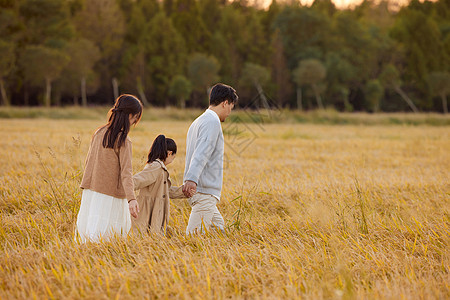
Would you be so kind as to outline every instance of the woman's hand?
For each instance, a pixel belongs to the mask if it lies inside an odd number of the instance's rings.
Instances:
[[[137,218],[139,213],[139,205],[136,199],[134,199],[129,202],[129,206],[130,214],[135,218]]]

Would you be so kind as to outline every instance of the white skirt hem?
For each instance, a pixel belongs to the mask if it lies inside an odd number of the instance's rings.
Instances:
[[[121,199],[93,191],[85,188],[82,193],[82,199],[77,219],[75,239],[79,238],[80,242],[84,243],[88,241],[95,242],[99,242],[103,240],[108,240],[116,235],[126,237],[131,227],[131,220],[128,203],[126,199]]]

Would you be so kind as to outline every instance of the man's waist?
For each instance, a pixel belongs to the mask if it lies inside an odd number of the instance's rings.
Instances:
[[[197,186],[197,193],[199,193],[213,196],[214,197],[218,200],[220,200],[221,190],[221,188],[215,188],[207,187]]]

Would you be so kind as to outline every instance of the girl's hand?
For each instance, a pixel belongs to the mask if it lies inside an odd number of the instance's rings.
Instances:
[[[129,202],[129,206],[130,214],[135,218],[137,218],[139,213],[139,206],[138,202],[134,199]]]

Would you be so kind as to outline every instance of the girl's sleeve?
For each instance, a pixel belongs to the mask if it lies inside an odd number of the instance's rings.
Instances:
[[[122,183],[125,193],[128,202],[136,199],[134,192],[133,184],[132,171],[132,148],[131,141],[126,140],[124,144],[120,149],[119,152],[120,170],[120,174]]]
[[[160,165],[156,163],[156,164],[152,163],[144,168],[142,171],[138,173],[133,176],[134,186],[135,190],[143,188],[150,185],[154,183],[161,174],[162,169]]]
[[[173,186],[169,187],[169,196],[171,199],[182,198],[186,198],[182,190],[182,186],[176,187],[177,186]]]

